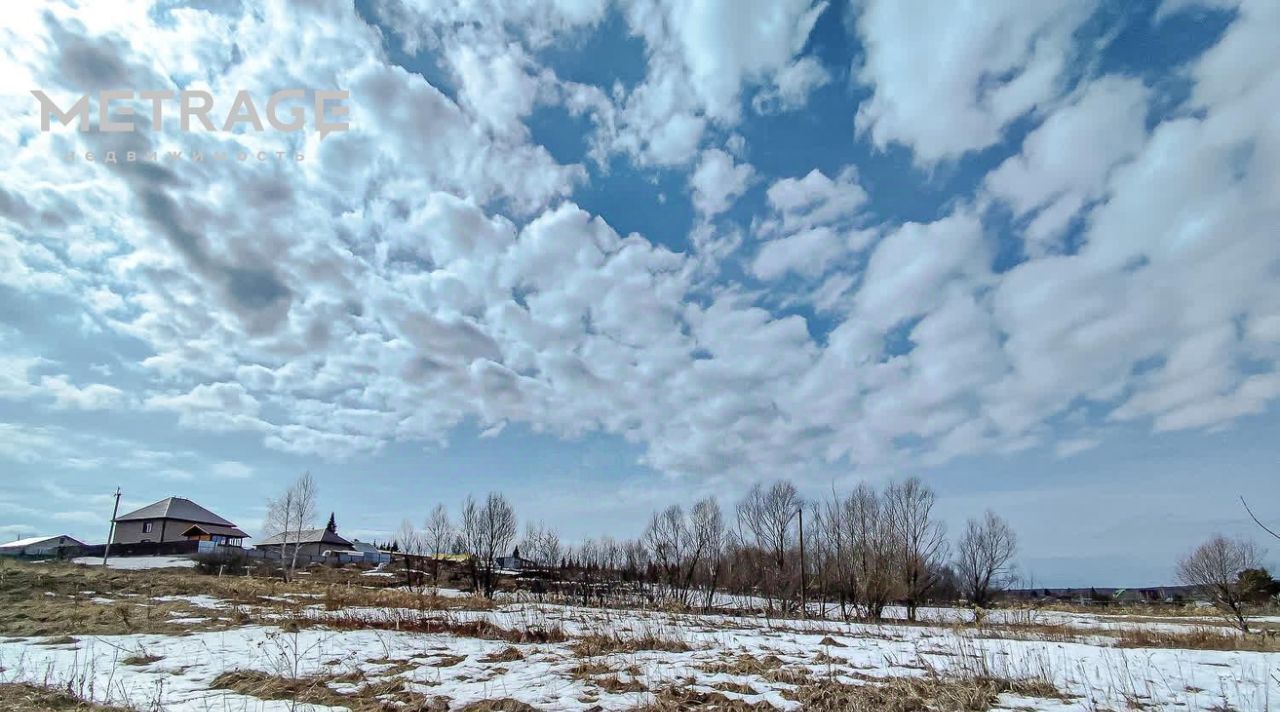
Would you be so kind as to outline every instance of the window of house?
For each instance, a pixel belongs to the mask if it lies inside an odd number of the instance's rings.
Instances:
[[[154,522],[143,522],[142,529],[143,533],[148,533],[152,531]]]

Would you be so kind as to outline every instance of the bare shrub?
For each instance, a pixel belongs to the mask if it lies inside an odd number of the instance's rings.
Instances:
[[[1245,609],[1248,592],[1241,584],[1240,575],[1244,570],[1260,568],[1261,552],[1253,542],[1243,539],[1232,539],[1216,534],[1180,560],[1177,569],[1177,576],[1182,583],[1194,587],[1211,598],[1217,609],[1241,631],[1248,632],[1249,627]]]

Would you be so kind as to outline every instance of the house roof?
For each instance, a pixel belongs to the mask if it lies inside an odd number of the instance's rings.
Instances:
[[[116,518],[116,522],[126,521],[160,519],[171,519],[230,527],[235,527],[233,523],[219,516],[190,500],[182,497],[170,497]]]
[[[300,534],[295,531],[288,532],[288,544],[298,544],[319,543],[332,544],[351,547],[351,542],[326,528],[302,530]],[[278,533],[265,538],[254,546],[257,547],[285,544],[285,533]]]
[[[23,548],[51,540],[57,539],[67,535],[54,535],[52,536],[40,536],[22,539],[6,543],[0,544],[0,549],[17,548]],[[81,545],[83,543],[68,536],[66,538]]]
[[[238,528],[233,526],[223,526],[211,524],[194,524],[182,532],[182,536],[189,536],[194,532],[200,532],[213,535],[218,535],[237,538],[247,538],[250,536]]]

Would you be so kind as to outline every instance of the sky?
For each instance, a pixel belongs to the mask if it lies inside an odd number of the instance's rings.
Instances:
[[[951,533],[990,506],[1016,528],[1022,580],[1041,586],[1170,584],[1176,558],[1213,532],[1261,538],[1237,500],[1246,495],[1265,521],[1280,525],[1280,72],[1280,4],[1269,0],[990,2],[747,0],[207,3],[14,3],[0,21],[0,539],[59,533],[104,541],[116,486],[125,511],[173,494],[191,498],[259,536],[267,500],[306,470],[320,483],[319,508],[349,537],[388,538],[406,518],[420,525],[434,504],[502,490],[523,522],[545,521],[570,542],[593,536],[636,537],[653,510],[715,494],[727,510],[752,483],[791,478],[809,498],[909,475],[926,480]],[[137,103],[132,133],[40,126],[39,88],[63,106],[98,90],[209,90],[222,117],[240,90],[258,101],[288,88],[349,91],[348,131],[182,131],[175,110],[151,131],[150,104]]]

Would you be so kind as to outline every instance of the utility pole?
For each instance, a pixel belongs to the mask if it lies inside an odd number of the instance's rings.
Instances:
[[[807,619],[807,595],[805,573],[806,573],[805,562],[804,530],[803,527],[803,504],[801,504],[798,510],[799,520],[800,573],[801,613],[802,620]]]
[[[118,508],[121,495],[121,491],[118,486],[113,496],[115,500],[108,539],[104,549],[103,560],[102,564],[104,568],[107,566],[111,544],[114,537],[114,532],[116,524],[116,519],[118,515]]]

